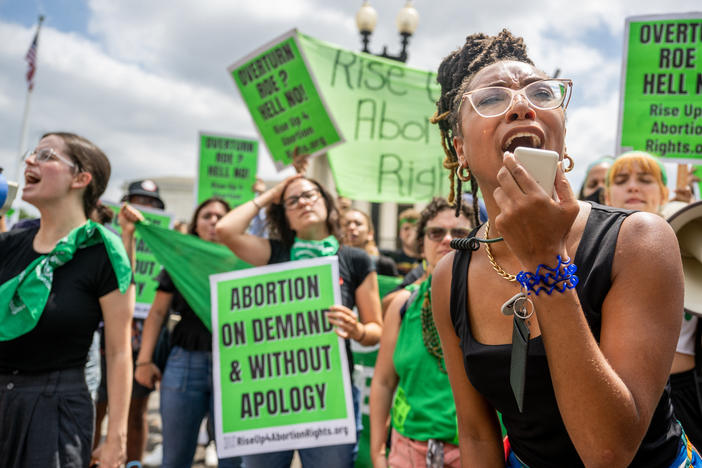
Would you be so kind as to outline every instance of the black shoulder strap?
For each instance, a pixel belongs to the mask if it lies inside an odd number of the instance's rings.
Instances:
[[[400,310],[400,321],[402,321],[408,309],[410,304],[415,300],[418,294],[420,288],[416,288],[418,289],[415,289],[407,300],[403,305]]]

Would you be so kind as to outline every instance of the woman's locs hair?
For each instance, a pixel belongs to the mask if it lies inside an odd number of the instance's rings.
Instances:
[[[456,175],[459,163],[453,143],[453,136],[461,136],[459,109],[463,93],[467,91],[471,78],[480,70],[496,62],[510,60],[533,64],[526,52],[526,46],[522,38],[513,36],[507,29],[503,29],[497,36],[490,36],[480,33],[467,36],[464,45],[451,53],[443,60],[438,69],[437,80],[441,88],[440,97],[436,104],[437,109],[430,122],[438,124],[441,135],[441,142],[445,155],[443,166],[449,170],[450,190],[448,201],[456,204],[456,217],[460,213],[462,201],[462,182]],[[478,185],[472,173],[470,176],[471,192],[473,199],[473,213],[475,225],[479,225],[478,190]]]
[[[52,135],[62,139],[68,150],[67,156],[75,163],[79,172],[86,172],[90,173],[92,177],[91,182],[87,185],[83,194],[83,207],[86,217],[90,217],[97,205],[99,199],[105,190],[111,174],[111,168],[109,160],[102,150],[86,138],[69,132],[50,132],[42,135],[41,139]]]

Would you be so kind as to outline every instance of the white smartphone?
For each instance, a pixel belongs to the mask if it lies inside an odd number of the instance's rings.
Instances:
[[[557,152],[549,150],[536,149],[528,147],[523,147],[519,146],[514,151],[514,155],[516,159],[529,173],[544,190],[548,194],[553,196],[555,179],[559,157]]]

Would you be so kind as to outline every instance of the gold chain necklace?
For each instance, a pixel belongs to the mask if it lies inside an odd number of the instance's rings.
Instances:
[[[485,247],[486,253],[491,264],[494,270],[503,278],[511,282],[516,282],[516,276],[505,272],[503,268],[496,262],[491,251],[489,243],[485,243]],[[485,237],[489,240],[489,220],[486,223],[486,228]]]

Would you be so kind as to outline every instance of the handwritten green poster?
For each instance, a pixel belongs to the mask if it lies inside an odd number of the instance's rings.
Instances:
[[[254,139],[243,138],[227,135],[199,132],[199,141],[198,174],[196,184],[196,200],[198,204],[203,201],[212,197],[220,197],[227,201],[233,208],[254,198],[254,194],[252,188],[256,178],[258,155],[258,141]]]
[[[161,266],[138,232],[135,235],[135,257],[134,274],[137,294],[134,314],[135,318],[145,319],[154,300],[158,283],[155,279],[161,270]],[[171,228],[173,224],[173,215],[160,210],[138,206],[133,206],[143,214],[146,220],[155,225],[167,228]],[[121,204],[103,201],[101,203],[116,213],[108,227],[119,235],[121,232],[117,217]]]
[[[631,17],[626,20],[622,89],[620,99],[620,116],[618,138],[619,150],[643,150],[680,163],[688,162],[697,163],[702,159],[702,13]]]
[[[213,349],[213,372],[216,414],[215,425],[218,454],[225,457],[355,442],[356,437],[350,378],[344,341],[335,334],[334,327],[326,320],[326,312],[331,305],[340,302],[338,257],[325,257],[317,259],[289,262],[210,276],[212,313]]]
[[[273,158],[277,169],[280,170],[291,163],[293,154],[297,147],[299,154],[318,155],[340,143],[343,139],[322,98],[318,91],[313,75],[309,72],[306,59],[300,48],[295,30],[292,30],[258,49],[232,65],[228,69],[249,110],[262,139]]]
[[[341,48],[299,33],[299,39],[321,91],[346,139],[345,143],[329,151],[328,155],[337,188],[341,195],[354,199],[382,202],[408,203],[427,202],[434,196],[447,196],[449,188],[447,172],[442,166],[444,155],[440,141],[438,127],[428,121],[435,111],[435,103],[440,94],[435,72],[413,69],[399,62]]]

